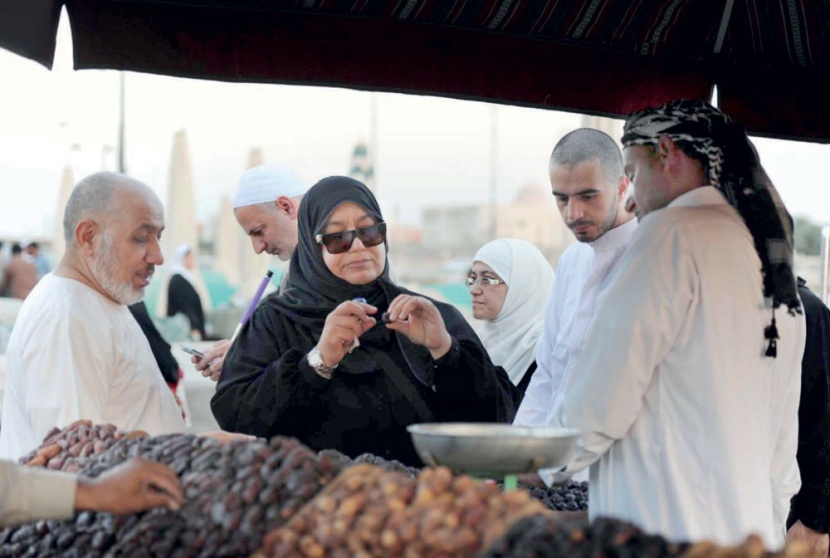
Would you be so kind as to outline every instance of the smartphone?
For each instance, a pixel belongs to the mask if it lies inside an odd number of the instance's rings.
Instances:
[[[190,347],[185,346],[181,346],[182,350],[187,353],[197,357],[200,359],[204,358],[204,353]]]

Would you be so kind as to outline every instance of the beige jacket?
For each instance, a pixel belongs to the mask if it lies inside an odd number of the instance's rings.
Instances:
[[[77,479],[77,475],[53,471],[24,467],[10,461],[0,461],[0,526],[6,526],[43,519],[63,519],[73,516]]]

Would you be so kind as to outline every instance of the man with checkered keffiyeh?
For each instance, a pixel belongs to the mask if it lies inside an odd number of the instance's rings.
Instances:
[[[785,211],[744,131],[717,109],[701,101],[680,101],[632,115],[626,123],[623,141],[626,172],[632,182],[640,224],[618,268],[616,280],[598,311],[566,392],[558,423],[584,432],[579,454],[565,471],[566,475],[590,466],[590,515],[619,517],[675,540],[708,540],[730,545],[758,532],[770,548],[783,546],[790,499],[801,483],[796,460],[801,357],[804,349],[805,327],[791,266],[792,242]]]

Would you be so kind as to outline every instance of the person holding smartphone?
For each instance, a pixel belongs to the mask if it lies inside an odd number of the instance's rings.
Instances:
[[[250,169],[244,173],[240,180],[232,202],[234,214],[241,228],[250,239],[252,248],[256,254],[265,253],[277,257],[284,262],[289,260],[297,245],[297,217],[300,205],[307,188],[294,173],[284,166],[261,165]],[[202,357],[193,354],[192,361],[196,369],[215,381],[219,378],[225,357],[232,340],[220,340],[207,349]],[[283,276],[283,287],[288,276],[287,271]]]

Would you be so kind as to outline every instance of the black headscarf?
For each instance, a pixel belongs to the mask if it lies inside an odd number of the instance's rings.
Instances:
[[[791,314],[801,313],[793,266],[793,242],[791,230],[787,225],[788,214],[776,190],[761,165],[756,151],[742,127],[721,111],[703,100],[680,100],[632,114],[626,121],[622,141],[624,146],[656,146],[661,135],[666,135],[684,152],[701,160],[706,165],[709,183],[720,191],[741,216],[752,236],[756,250],[762,263],[763,295],[772,299],[773,315],[771,324],[765,331],[765,337],[770,341],[767,356],[776,356],[777,329],[775,323],[774,309],[783,304]]]
[[[392,285],[389,275],[388,261],[380,277],[371,283],[364,285],[354,285],[333,275],[323,260],[322,246],[316,242],[315,236],[322,233],[331,214],[343,203],[350,202],[360,206],[379,222],[383,220],[380,208],[373,194],[363,183],[345,176],[332,176],[319,181],[303,196],[298,215],[298,244],[292,256],[288,278],[279,306],[297,322],[313,327],[319,325],[321,330],[328,314],[344,301],[361,297],[371,304],[382,303],[385,293],[384,287]],[[388,243],[383,243],[388,253]]]
[[[327,317],[340,303],[360,297],[378,309],[378,324],[361,337],[362,349],[348,355],[341,364],[341,372],[352,373],[368,372],[376,367],[376,360],[369,355],[373,349],[386,351],[397,345],[414,376],[425,385],[431,384],[431,370],[429,353],[426,349],[413,345],[408,339],[389,330],[380,323],[379,316],[397,295],[409,292],[397,286],[390,280],[388,259],[381,275],[373,282],[363,285],[354,285],[335,276],[328,268],[323,259],[322,246],[316,242],[315,236],[322,233],[331,214],[343,203],[351,202],[360,206],[379,222],[383,220],[379,204],[370,190],[361,182],[345,176],[333,176],[322,179],[306,193],[300,205],[298,217],[298,244],[292,256],[287,283],[281,296],[271,298],[267,302],[277,307],[296,323],[310,328],[315,340],[319,340]],[[388,254],[388,245],[385,240],[384,246]]]

